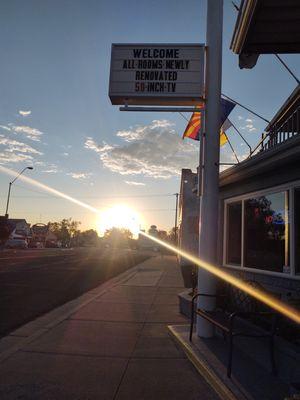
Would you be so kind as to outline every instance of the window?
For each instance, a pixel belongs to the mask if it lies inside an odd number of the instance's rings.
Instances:
[[[242,202],[241,202],[229,203],[227,210],[227,253],[226,251],[227,257],[227,263],[230,264],[241,265],[241,239],[242,217]]]
[[[288,262],[288,254],[286,254],[288,237],[287,232],[288,232],[285,214],[286,214],[286,191],[269,195],[256,197],[245,200],[244,229],[244,266],[252,268],[267,270],[278,272],[284,272]]]
[[[296,188],[294,194],[295,192],[294,199],[294,242],[295,262],[295,272],[296,274],[300,274],[300,188]]]
[[[282,191],[277,193],[265,194],[227,203],[226,213],[225,241],[225,254],[226,264],[256,269],[282,273],[290,273],[289,258],[289,236],[288,213],[289,202],[288,191]],[[298,204],[297,225],[297,247],[295,251],[295,257],[297,261],[297,270],[300,274],[300,187],[299,191],[295,191],[295,205]]]

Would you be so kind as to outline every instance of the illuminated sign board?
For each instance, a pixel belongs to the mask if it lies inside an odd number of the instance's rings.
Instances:
[[[204,95],[204,45],[194,44],[112,44],[109,96],[113,105],[193,105],[198,104]]]

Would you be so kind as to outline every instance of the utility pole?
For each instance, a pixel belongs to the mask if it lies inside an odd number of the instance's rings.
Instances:
[[[175,193],[174,195],[176,196],[176,200],[175,217],[175,223],[174,228],[175,232],[174,233],[175,245],[177,245],[177,237],[178,237],[177,233],[178,227],[177,228],[178,212],[178,199],[179,193]]]
[[[206,94],[204,156],[204,168],[199,168],[203,181],[203,191],[200,202],[199,243],[199,258],[216,266],[217,260],[218,214],[219,202],[219,169],[220,147],[219,139],[220,121],[221,78],[222,72],[222,38],[223,16],[223,0],[207,0],[207,19],[206,42],[207,49],[206,56],[206,75],[205,80]],[[198,271],[198,293],[212,294],[216,294],[216,281],[213,275],[201,268]],[[211,324],[197,316],[197,334],[202,337],[209,337],[213,336],[213,328]],[[198,306],[208,311],[213,310],[215,306],[215,299],[198,296]]]

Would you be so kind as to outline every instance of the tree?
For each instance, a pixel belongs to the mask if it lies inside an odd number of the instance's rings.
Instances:
[[[92,229],[88,229],[90,230],[82,231],[84,232],[76,231],[74,235],[71,240],[72,246],[94,246],[98,244],[99,237],[96,231]]]
[[[114,247],[122,247],[129,246],[130,241],[132,240],[133,236],[132,232],[129,229],[123,228],[112,227],[112,228],[105,231],[104,235],[104,239],[106,243]]]
[[[81,222],[73,220],[71,218],[67,219],[63,219],[59,222],[49,222],[48,224],[49,230],[55,234],[64,247],[70,245],[71,240],[74,236],[80,232],[78,228],[81,223]]]

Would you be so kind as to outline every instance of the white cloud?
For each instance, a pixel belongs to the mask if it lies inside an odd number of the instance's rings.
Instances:
[[[19,110],[19,114],[25,117],[30,115],[31,114],[31,110],[25,111],[23,110]]]
[[[248,123],[248,124],[244,126],[240,126],[239,129],[244,130],[248,130],[250,132],[256,131],[257,130],[252,123]]]
[[[57,173],[58,171],[58,169],[54,168],[50,168],[45,170],[41,171],[44,173]]]
[[[198,164],[198,143],[187,139],[183,141],[173,128],[173,123],[167,120],[155,120],[148,125],[141,125],[133,127],[128,130],[122,130],[117,132],[116,136],[123,139],[124,143],[120,145],[110,144],[105,143],[99,144],[92,138],[88,137],[85,143],[85,148],[95,151],[98,155],[104,167],[114,172],[124,175],[142,175],[154,178],[168,179],[174,176],[180,176],[182,168],[191,168],[195,169]]]
[[[30,161],[32,160],[32,156],[25,154],[24,153],[20,154],[5,152],[0,152],[0,164],[15,163],[26,161]]]
[[[237,118],[239,119],[237,120],[243,120],[244,118],[243,117],[239,115]]]
[[[5,151],[8,152],[13,152],[30,153],[35,154],[42,155],[43,153],[24,143],[4,137],[3,135],[0,135],[0,145],[5,146]]]
[[[253,123],[253,119],[247,118],[245,121],[252,124]]]
[[[59,170],[57,165],[52,163],[44,163],[43,165],[47,168],[44,170],[42,170],[42,172],[51,174],[52,173],[56,174],[57,173],[61,171]]]
[[[249,132],[250,132],[258,130],[252,125],[254,124],[249,123],[251,124],[248,124],[245,126],[246,130],[247,128]]]
[[[67,157],[68,155],[69,157],[69,153],[65,152],[63,153],[62,154],[62,155]]]
[[[93,174],[91,173],[78,173],[70,172],[72,173],[68,173],[66,174],[70,176],[74,179],[82,180],[87,179]]]
[[[11,128],[7,126],[3,125],[0,125],[0,128],[8,131],[11,131]]]
[[[96,151],[98,153],[100,153],[108,151],[114,148],[114,147],[109,145],[104,142],[103,141],[103,145],[99,145],[95,143],[93,139],[91,137],[87,137],[86,141],[85,142],[85,148]]]
[[[17,134],[23,134],[27,138],[34,141],[40,141],[40,136],[44,133],[39,130],[38,129],[27,126],[18,126],[13,124],[9,124],[10,127],[13,132]]]
[[[136,186],[145,186],[146,184],[141,182],[129,181],[126,180],[125,183],[129,185]]]
[[[37,166],[46,166],[46,163],[43,161],[36,161],[33,163]]]

